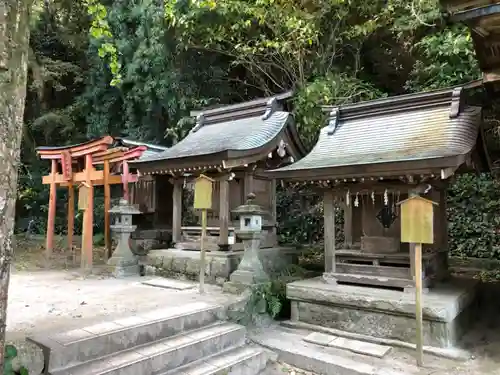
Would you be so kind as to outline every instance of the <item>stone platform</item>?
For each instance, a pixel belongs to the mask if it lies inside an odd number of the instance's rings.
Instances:
[[[413,343],[415,339],[415,298],[413,293],[368,287],[326,284],[320,277],[289,283],[287,287],[287,297],[292,303],[292,320],[377,337],[398,340]],[[469,326],[473,318],[477,281],[456,279],[444,284],[438,284],[423,295],[424,345],[442,348],[449,348],[455,346],[460,338]]]
[[[163,250],[154,250],[150,251],[147,257],[147,264],[162,268],[163,272],[169,277],[180,277],[195,280],[199,277],[200,265],[200,251],[195,251],[183,250],[171,248]],[[212,251],[206,252],[206,258],[205,281],[213,284],[222,285],[229,280],[229,276],[236,270],[243,256],[244,250],[239,251]],[[301,251],[294,248],[278,247],[271,248],[259,249],[259,256],[266,272],[270,274],[284,269],[291,264],[297,264]]]

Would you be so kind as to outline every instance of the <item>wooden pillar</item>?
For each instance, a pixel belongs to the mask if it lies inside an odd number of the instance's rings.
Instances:
[[[173,192],[172,197],[173,203],[172,216],[173,214],[172,225],[172,239],[175,244],[181,242],[181,237],[182,215],[182,196],[183,182],[179,179],[174,179],[173,186]]]
[[[245,203],[248,195],[248,194],[253,193],[254,193],[253,188],[254,188],[253,183],[254,177],[253,179],[253,174],[249,172],[245,172],[244,179],[244,201]]]
[[[109,160],[104,160],[103,169],[104,198],[104,224],[105,246],[105,258],[108,259],[112,256],[111,242],[110,223],[110,216],[109,212],[111,203],[111,195],[109,181],[110,169],[110,165]]]
[[[439,224],[438,228],[439,232],[438,242],[439,250],[439,254],[438,254],[440,261],[438,266],[441,268],[438,270],[440,278],[445,278],[449,276],[449,255],[448,232],[447,203],[447,188],[442,188],[439,192],[439,200],[438,204]]]
[[[126,201],[130,203],[129,187],[130,175],[129,170],[129,166],[127,161],[123,161],[122,167],[123,169],[122,173],[123,193],[123,197]]]
[[[324,240],[325,262],[325,272],[330,273],[336,272],[335,253],[335,215],[334,194],[332,190],[326,190],[324,193]]]
[[[229,182],[227,178],[223,178],[223,179],[219,181],[220,190],[219,203],[219,245],[220,249],[225,251],[229,249],[229,242],[228,238],[229,232],[229,202],[230,198],[229,189]]]
[[[346,249],[348,249],[352,248],[353,242],[353,213],[352,204],[348,205],[344,204],[343,208],[344,216],[344,231],[345,245]]]
[[[448,229],[447,206],[447,190],[442,188],[439,192],[439,215],[440,215],[439,219],[440,223],[439,227],[440,235],[440,250],[444,252],[448,252]]]
[[[75,256],[73,244],[74,225],[75,211],[75,199],[74,188],[71,182],[68,186],[68,192],[67,223],[67,233],[68,249],[70,253],[71,257],[71,262],[75,262]]]
[[[271,188],[270,195],[270,201],[271,213],[274,227],[273,228],[273,233],[276,237],[277,231],[277,203],[276,188],[277,184],[276,179],[272,179],[270,184]]]
[[[93,260],[92,258],[93,254],[93,198],[94,194],[93,189],[92,172],[93,168],[92,161],[92,155],[88,154],[85,158],[85,183],[87,186],[87,198],[86,205],[84,212],[83,223],[82,238],[81,261],[81,267],[83,271],[92,269]]]
[[[50,177],[51,177],[49,197],[48,217],[47,224],[46,249],[46,257],[48,260],[52,253],[54,240],[55,223],[56,209],[56,201],[57,197],[56,194],[57,186],[55,180],[57,172],[57,160],[53,159],[51,162],[51,172]]]

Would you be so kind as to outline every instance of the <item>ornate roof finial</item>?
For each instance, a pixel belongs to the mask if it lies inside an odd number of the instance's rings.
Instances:
[[[329,118],[327,132],[328,135],[333,135],[338,125],[339,109],[338,107],[334,107],[331,111],[329,115]]]
[[[275,96],[274,98],[269,99],[266,105],[266,109],[265,113],[261,117],[264,121],[270,118],[273,113],[278,110],[278,102]]]
[[[195,133],[196,132],[202,127],[204,126],[205,121],[205,117],[203,113],[200,113],[196,118],[196,124],[191,131],[191,132]]]
[[[255,194],[251,192],[247,196],[246,204],[248,205],[253,204],[254,200],[255,200],[256,196]]]

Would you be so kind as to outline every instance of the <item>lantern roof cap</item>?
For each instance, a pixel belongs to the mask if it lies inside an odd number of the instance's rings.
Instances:
[[[134,205],[130,205],[128,201],[122,198],[119,202],[118,205],[116,205],[109,210],[109,213],[120,214],[126,214],[130,215],[139,214],[143,213]]]
[[[247,195],[247,199],[244,204],[239,206],[234,210],[231,212],[237,215],[259,215],[263,216],[268,214],[267,211],[263,210],[262,207],[254,203],[256,196],[254,193],[250,193]]]

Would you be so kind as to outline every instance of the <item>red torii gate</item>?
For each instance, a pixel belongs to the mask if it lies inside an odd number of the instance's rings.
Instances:
[[[47,260],[53,251],[54,228],[56,211],[56,190],[58,185],[68,187],[68,246],[72,250],[74,223],[74,206],[75,202],[74,191],[75,184],[80,185],[80,200],[84,207],[80,207],[84,212],[82,233],[81,262],[82,268],[92,268],[93,228],[93,210],[94,186],[104,186],[104,206],[106,255],[111,256],[111,244],[109,211],[111,202],[110,185],[123,184],[123,194],[125,199],[129,200],[129,193],[128,184],[138,181],[138,175],[129,173],[128,161],[140,157],[147,148],[142,146],[132,148],[120,147],[108,148],[115,142],[111,136],[106,136],[99,139],[76,145],[57,147],[37,147],[37,152],[41,159],[51,160],[51,173],[43,178],[43,184],[50,185],[49,205],[47,227],[46,252]],[[112,169],[117,169],[121,165],[123,172],[119,175],[110,173]],[[103,169],[96,169],[97,165]]]

